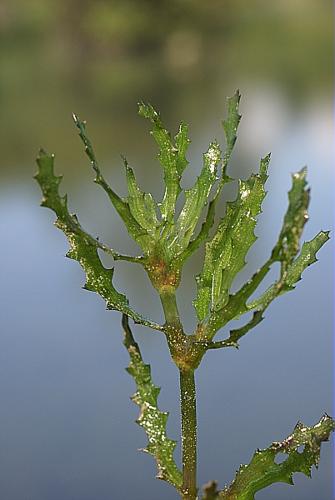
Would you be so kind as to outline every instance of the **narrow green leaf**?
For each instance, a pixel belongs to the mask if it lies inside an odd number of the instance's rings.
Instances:
[[[304,242],[302,249],[299,255],[292,263],[286,271],[285,282],[290,288],[294,287],[294,284],[298,282],[301,278],[302,272],[309,266],[316,262],[317,262],[316,254],[325,243],[330,239],[329,235],[329,231],[320,231],[312,240],[308,242]]]
[[[181,177],[183,172],[189,163],[186,157],[186,155],[190,142],[191,142],[188,136],[188,125],[184,123],[181,123],[178,131],[175,137],[176,161],[176,167],[179,174]]]
[[[74,121],[79,131],[79,135],[85,147],[85,151],[91,162],[92,167],[96,174],[94,182],[101,186],[107,194],[111,202],[126,226],[129,233],[145,252],[151,245],[151,239],[146,232],[140,225],[133,215],[127,202],[118,196],[114,190],[107,183],[102,174],[93,149],[91,142],[88,137],[86,131],[86,123],[82,121],[74,114],[73,115]]]
[[[304,243],[301,251],[297,258],[287,267],[285,273],[258,298],[247,305],[248,310],[255,309],[264,311],[276,297],[287,291],[292,290],[294,286],[301,278],[302,272],[309,266],[317,261],[316,254],[320,249],[329,239],[329,232],[322,231],[310,241]]]
[[[273,260],[281,261],[281,273],[283,274],[294,258],[299,251],[300,239],[304,226],[308,219],[308,215],[307,211],[310,197],[309,195],[310,191],[306,188],[307,184],[306,179],[307,169],[305,168],[292,176],[292,187],[288,194],[289,200],[289,205],[285,215],[282,229],[277,243],[273,251],[272,256]]]
[[[59,193],[59,187],[62,177],[54,175],[54,157],[41,150],[37,159],[38,171],[35,177],[41,188],[43,195],[42,205],[49,208],[54,211],[57,216],[55,225],[64,232],[70,244],[70,249],[67,256],[79,262],[86,274],[86,282],[84,288],[97,293],[106,301],[107,308],[120,311],[130,316],[134,321],[161,331],[163,327],[144,318],[129,307],[126,296],[117,292],[112,283],[113,273],[113,269],[106,269],[103,265],[98,254],[98,248],[106,249],[99,242],[83,230],[76,216],[69,213],[67,205],[67,195],[61,196]]]
[[[208,239],[210,230],[214,224],[215,212],[217,203],[220,197],[221,192],[226,183],[232,180],[226,173],[227,168],[237,136],[236,133],[241,117],[239,113],[239,109],[240,95],[238,90],[232,97],[227,99],[228,107],[228,114],[227,119],[222,122],[225,133],[227,145],[222,164],[222,170],[218,185],[213,199],[209,203],[207,213],[204,221],[198,234],[194,239],[190,241],[188,245],[178,257],[178,261],[182,263],[196,251],[202,243]]]
[[[241,119],[241,115],[239,113],[239,105],[241,96],[238,89],[233,96],[227,99],[228,105],[228,115],[227,119],[222,122],[226,138],[226,151],[224,157],[224,173],[231,156],[237,137],[237,130]]]
[[[132,215],[141,227],[155,240],[157,237],[157,228],[159,224],[157,218],[157,206],[151,194],[148,194],[141,191],[136,181],[134,173],[132,168],[130,168],[126,160],[124,159],[129,197],[127,201]]]
[[[317,467],[319,462],[321,446],[322,442],[328,441],[330,435],[335,429],[335,423],[333,419],[325,414],[318,423],[311,427],[306,426],[299,422],[296,426],[292,434],[280,442],[273,442],[267,449],[259,450],[255,452],[249,465],[241,465],[232,484],[219,493],[218,498],[226,500],[254,500],[256,493],[274,483],[281,482],[293,485],[293,473],[300,472],[309,477],[311,476],[311,470],[313,466]],[[276,457],[279,453],[283,453],[287,455],[286,459],[280,463],[276,463]],[[303,452],[298,451],[300,446],[304,446]]]
[[[289,195],[289,204],[284,219],[282,228],[277,242],[267,262],[257,271],[249,282],[236,294],[236,298],[240,297],[243,311],[247,300],[257,288],[269,270],[272,264],[277,261],[281,262],[281,268],[280,279],[266,291],[258,301],[264,305],[263,311],[276,296],[285,291],[294,277],[293,270],[300,273],[295,282],[299,280],[302,272],[306,266],[302,267],[310,250],[318,251],[324,243],[324,238],[328,239],[328,233],[320,233],[316,238],[314,242],[307,243],[301,258],[296,263],[291,270],[291,279],[287,273],[299,249],[301,235],[305,224],[308,219],[308,215],[307,211],[309,200],[309,191],[306,187],[306,169],[303,169],[292,176],[292,185]],[[308,266],[316,260],[307,263]]]
[[[175,138],[175,142],[173,142],[169,133],[163,126],[160,116],[150,104],[139,103],[139,114],[144,117],[150,120],[153,126],[152,134],[159,147],[159,152],[158,157],[163,168],[164,175],[165,189],[164,197],[160,207],[163,219],[173,225],[176,201],[181,190],[180,185],[180,181],[182,173],[188,163],[186,156],[187,149],[190,142],[188,138],[188,128],[186,124],[181,124],[178,133]]]
[[[210,201],[207,212],[206,217],[197,236],[191,241],[187,247],[178,258],[180,262],[183,262],[195,252],[199,247],[203,243],[208,239],[210,230],[213,227],[215,215],[215,210],[218,197],[215,197]]]
[[[173,454],[177,443],[166,436],[166,428],[168,413],[159,411],[157,401],[160,389],[152,383],[150,365],[144,364],[138,344],[135,341],[129,326],[127,316],[124,314],[122,318],[122,323],[125,335],[124,338],[124,344],[128,351],[130,358],[130,364],[127,370],[136,383],[137,391],[132,399],[140,408],[140,415],[137,422],[145,431],[147,435],[149,443],[147,447],[143,450],[153,455],[157,462],[158,470],[158,478],[167,481],[180,491],[182,484],[182,476],[174,461]]]
[[[194,303],[199,321],[203,321],[211,310],[218,310],[223,308],[228,301],[230,288],[235,277],[245,264],[245,257],[256,238],[254,230],[257,221],[256,217],[261,211],[261,205],[266,193],[264,187],[267,177],[267,170],[270,159],[270,154],[261,160],[259,173],[250,177],[247,181],[240,181],[238,194],[235,201],[227,203],[227,209],[225,217],[220,222],[216,232],[211,241],[206,244],[205,257],[202,273],[197,277],[198,291],[197,298]]]
[[[325,232],[321,231],[313,240],[304,243],[301,251],[299,255],[287,269],[284,275],[272,285],[258,298],[247,304],[248,298],[254,293],[270,269],[273,262],[271,258],[265,263],[239,291],[229,297],[229,301],[225,307],[218,311],[214,311],[210,316],[207,327],[207,338],[212,338],[218,330],[234,319],[251,310],[255,311],[254,315],[250,322],[239,329],[230,331],[230,337],[222,341],[208,344],[211,349],[216,348],[233,346],[237,347],[237,341],[260,322],[263,318],[263,314],[272,301],[282,294],[293,289],[295,284],[301,279],[302,272],[309,266],[317,261],[316,254],[321,247],[329,240],[329,232]]]
[[[294,288],[294,284],[299,280],[304,269],[316,261],[316,253],[329,238],[328,232],[321,232],[311,241],[304,244],[298,257],[295,256],[299,250],[300,238],[305,224],[308,218],[307,210],[309,201],[309,191],[306,187],[306,168],[292,176],[292,187],[289,193],[289,203],[278,240],[268,260],[238,292],[228,297],[226,306],[217,311],[213,311],[209,320],[207,327],[208,338],[212,338],[216,331],[233,319],[252,309],[259,311],[261,315],[274,299],[283,293]],[[256,290],[270,269],[272,264],[278,260],[281,264],[280,278],[272,285],[258,298],[248,304],[247,301]],[[222,346],[228,346],[233,345],[229,339],[222,341]],[[253,322],[249,322],[249,327],[244,334],[252,328]]]
[[[215,142],[210,144],[207,152],[203,156],[203,167],[194,185],[191,189],[185,190],[185,203],[176,223],[176,227],[175,232],[177,236],[173,239],[173,249],[176,254],[179,254],[186,249],[189,243],[204,207],[207,203],[207,200],[213,185],[217,179],[216,175],[218,166],[221,161],[221,153],[219,145]]]

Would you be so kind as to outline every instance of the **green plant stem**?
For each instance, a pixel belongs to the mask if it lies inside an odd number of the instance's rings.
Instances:
[[[160,297],[164,312],[166,323],[167,326],[181,330],[182,330],[182,327],[179,315],[175,292],[161,292]]]
[[[160,294],[161,301],[163,308],[166,322],[167,332],[167,336],[171,352],[174,359],[179,367],[180,379],[181,430],[182,454],[183,482],[181,495],[183,500],[196,500],[197,492],[196,481],[197,459],[197,431],[196,408],[196,389],[195,384],[194,369],[182,369],[180,363],[178,363],[178,358],[180,354],[179,362],[185,355],[184,347],[188,336],[184,334],[180,318],[175,293],[166,291]],[[177,346],[181,348],[180,352],[175,351]]]
[[[197,468],[197,428],[196,405],[196,390],[194,372],[193,370],[184,371],[180,369],[180,393],[181,415],[181,431],[182,453],[182,464],[183,474],[182,497],[183,500],[195,500],[197,496],[196,476]]]

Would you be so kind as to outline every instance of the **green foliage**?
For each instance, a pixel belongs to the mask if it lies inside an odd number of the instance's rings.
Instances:
[[[262,159],[259,175],[253,175],[246,181],[240,181],[237,199],[233,202],[228,202],[225,217],[221,220],[215,233],[210,242],[206,244],[205,258],[202,273],[197,277],[198,289],[198,296],[194,303],[199,321],[203,321],[211,311],[217,311],[222,309],[229,299],[229,291],[236,274],[246,265],[245,256],[256,239],[254,232],[257,216],[261,210],[261,204],[265,194],[264,185],[267,178],[267,172],[270,156]]]
[[[226,168],[231,156],[237,137],[237,129],[239,125],[241,119],[241,115],[239,113],[239,105],[241,96],[238,89],[233,96],[227,99],[228,107],[228,116],[226,120],[223,120],[222,125],[225,133],[226,139],[226,150],[224,160],[224,168]]]
[[[66,196],[59,195],[60,176],[54,175],[54,157],[42,150],[37,160],[38,168],[36,179],[41,186],[43,197],[42,205],[52,209],[57,217],[56,226],[64,232],[70,244],[69,257],[78,261],[86,273],[85,289],[98,293],[106,302],[107,308],[119,311],[123,314],[124,342],[131,360],[128,370],[135,380],[137,391],[133,399],[140,407],[141,411],[138,422],[146,431],[149,442],[146,450],[156,458],[160,478],[169,482],[180,492],[184,500],[194,500],[197,490],[195,481],[196,433],[195,397],[190,397],[195,391],[194,372],[207,351],[230,346],[238,347],[240,339],[262,322],[264,312],[275,298],[293,289],[306,268],[315,262],[317,253],[329,238],[328,232],[321,231],[311,240],[300,245],[301,236],[308,217],[309,192],[306,180],[306,168],[293,175],[288,205],[278,239],[268,259],[237,292],[231,293],[235,278],[245,265],[248,252],[256,240],[255,229],[265,196],[270,154],[261,159],[258,173],[238,182],[237,199],[226,204],[225,215],[220,219],[212,233],[217,203],[227,182],[231,181],[227,169],[237,137],[237,129],[241,119],[239,112],[240,95],[238,91],[228,101],[228,115],[222,124],[226,139],[226,149],[223,155],[217,141],[212,141],[203,157],[203,167],[193,186],[185,191],[185,201],[180,213],[176,215],[176,206],[181,190],[180,180],[188,162],[186,155],[189,144],[188,127],[182,123],[174,139],[165,128],[159,115],[151,105],[140,103],[139,114],[151,122],[153,136],[159,148],[158,158],[162,168],[165,187],[163,199],[159,202],[139,188],[132,168],[124,158],[128,195],[122,199],[105,180],[86,130],[86,124],[74,114],[74,120],[95,174],[95,182],[103,188],[116,211],[122,219],[130,235],[141,248],[142,254],[136,257],[119,254],[84,231],[75,215],[69,213]],[[299,471],[309,475],[311,466],[318,463],[321,442],[327,440],[330,432],[334,430],[334,421],[325,415],[314,427],[309,428],[299,424],[287,439],[280,443],[273,443],[268,449],[256,452],[248,466],[242,466],[232,484],[219,493],[213,481],[204,488],[204,499],[253,500],[257,491],[277,481],[292,483],[292,474]],[[182,428],[188,436],[182,435],[183,461],[183,474],[178,470],[173,457],[175,442],[166,437],[167,414],[160,412],[157,406],[158,388],[152,384],[149,365],[144,365],[139,348],[129,328],[128,317],[141,324],[160,331],[166,336],[172,359],[180,370],[181,382]],[[115,261],[122,260],[143,265],[153,286],[159,294],[165,316],[165,325],[159,325],[131,309],[126,296],[117,291],[113,285],[113,269],[104,268],[98,250],[112,255]],[[197,295],[193,303],[199,321],[192,335],[185,334],[179,315],[175,292],[179,285],[184,263],[203,243],[205,247],[202,269],[197,276]],[[231,321],[248,313],[253,315],[242,327],[229,331],[226,340],[214,341],[216,333]],[[261,295],[253,296],[275,262],[280,264],[279,277]],[[287,459],[279,464],[274,461],[278,452],[286,452]],[[304,451],[300,453],[297,448],[304,444]]]
[[[97,293],[106,301],[107,309],[112,309],[117,310],[130,316],[136,322],[155,329],[162,329],[159,325],[145,319],[129,307],[127,298],[116,290],[112,283],[113,273],[113,269],[106,269],[103,265],[98,253],[98,248],[110,254],[116,259],[133,260],[133,258],[118,254],[94,238],[84,231],[79,223],[77,216],[69,213],[67,203],[67,195],[61,196],[59,193],[59,187],[62,177],[54,175],[54,157],[41,150],[37,161],[39,169],[35,177],[37,181],[40,185],[43,193],[42,205],[51,209],[56,213],[57,217],[55,224],[58,228],[62,230],[67,237],[70,244],[70,249],[67,254],[68,257],[78,261],[86,273],[86,282],[83,288]]]
[[[165,191],[163,200],[160,206],[163,220],[173,225],[173,220],[175,212],[175,206],[177,198],[181,191],[180,184],[180,180],[183,172],[188,163],[185,155],[189,144],[188,133],[188,128],[185,124],[181,124],[178,133],[173,142],[168,131],[164,128],[159,115],[152,106],[141,103],[139,106],[139,114],[144,117],[150,120],[153,125],[153,129],[151,132],[159,148],[159,152],[158,157],[164,171]]]
[[[134,379],[137,387],[137,391],[132,399],[140,408],[140,415],[137,422],[144,429],[148,436],[149,444],[143,451],[150,453],[156,458],[158,469],[158,478],[169,482],[178,489],[181,489],[182,480],[182,476],[174,461],[173,454],[176,444],[176,442],[169,439],[166,435],[166,427],[168,414],[160,411],[157,405],[157,401],[160,389],[152,383],[150,365],[144,364],[139,346],[135,341],[129,326],[127,315],[123,314],[122,323],[124,331],[124,344],[130,356],[130,364],[127,370]]]
[[[294,429],[293,433],[281,442],[273,442],[267,449],[261,450],[257,450],[254,454],[249,465],[241,465],[234,480],[230,486],[221,491],[217,491],[215,483],[211,483],[211,488],[207,487],[202,500],[218,499],[231,500],[254,500],[257,492],[276,482],[283,482],[293,486],[293,473],[300,472],[311,478],[311,471],[313,466],[318,467],[320,456],[320,452],[321,442],[328,441],[330,433],[335,430],[335,424],[333,419],[325,414],[318,423],[311,427],[305,426],[299,421]],[[281,462],[275,460],[278,454],[285,454],[288,456]],[[302,451],[298,450],[303,447]]]
[[[133,170],[129,166],[126,160],[124,160],[125,164],[127,183],[129,195],[127,199],[131,214],[137,222],[155,242],[158,238],[159,234],[157,215],[157,206],[151,194],[148,194],[141,191],[137,184]]]
[[[138,222],[131,209],[128,201],[121,199],[107,183],[102,174],[98,163],[91,143],[86,132],[86,124],[82,121],[74,114],[73,117],[76,125],[79,131],[79,135],[85,147],[85,151],[91,162],[92,167],[96,175],[94,181],[96,183],[102,187],[108,196],[111,202],[126,226],[129,233],[138,244],[142,247],[144,251],[153,243],[148,233]],[[129,193],[132,200],[134,197],[133,193]]]
[[[188,247],[188,246],[204,207],[205,206],[212,187],[217,179],[216,175],[218,166],[221,160],[221,152],[217,143],[213,142],[209,147],[207,152],[204,154],[203,167],[193,187],[185,191],[185,203],[176,223],[175,237],[172,246],[177,255]]]

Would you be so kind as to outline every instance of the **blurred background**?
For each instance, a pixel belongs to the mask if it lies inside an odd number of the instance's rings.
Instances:
[[[259,239],[248,255],[248,264],[237,280],[237,287],[265,260],[275,242],[286,207],[291,174],[307,164],[312,192],[310,215],[304,237],[309,240],[321,229],[333,229],[333,159],[332,139],[333,49],[332,2],[325,0],[280,0],[276,2],[237,0],[94,0],[3,0],[0,5],[0,146],[1,150],[0,183],[1,280],[0,297],[0,495],[3,500],[44,500],[177,499],[172,487],[154,479],[155,464],[151,457],[135,451],[146,444],[145,434],[134,422],[139,410],[129,399],[135,385],[124,369],[129,362],[122,341],[119,313],[106,311],[102,299],[81,289],[85,279],[78,264],[63,257],[68,249],[64,236],[52,226],[54,214],[39,207],[40,191],[32,179],[39,146],[56,153],[56,172],[64,174],[63,189],[69,193],[70,206],[87,229],[121,252],[137,252],[102,192],[91,182],[93,176],[70,117],[73,110],[88,121],[88,129],[105,175],[122,196],[126,191],[120,154],[126,155],[142,187],[162,196],[161,172],[146,121],[137,116],[137,102],[143,98],[158,108],[168,128],[175,133],[181,119],[189,123],[192,142],[189,155],[190,165],[182,184],[190,187],[201,167],[202,154],[215,136],[224,147],[221,120],[226,114],[226,98],[239,88],[242,94],[241,109],[243,117],[229,175],[245,177],[257,169],[260,157],[272,151],[268,194],[258,228]],[[319,253],[320,262],[308,269],[295,291],[277,300],[267,311],[265,321],[242,340],[240,350],[209,352],[197,373],[199,396],[199,484],[218,478],[221,487],[231,481],[240,463],[248,463],[254,450],[287,436],[299,418],[311,426],[325,411],[332,413],[332,362],[333,242],[329,242]],[[169,436],[179,439],[178,378],[161,335],[138,326],[133,329],[146,361],[151,363],[154,382],[162,387],[160,409],[169,410]],[[332,498],[331,444],[323,445],[320,466],[310,480],[298,473],[295,487],[277,484],[259,493],[256,500],[326,500]],[[116,263],[115,285],[127,294],[134,307],[158,321],[162,320],[160,305],[142,272],[129,263]],[[200,271],[201,251],[187,264],[179,294],[180,307],[188,332],[195,324],[191,301],[195,294],[194,275]],[[236,186],[224,191],[224,200],[234,198]]]

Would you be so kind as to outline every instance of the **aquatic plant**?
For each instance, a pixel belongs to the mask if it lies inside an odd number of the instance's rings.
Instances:
[[[121,198],[105,180],[86,130],[86,124],[74,115],[74,120],[95,174],[95,182],[103,188],[131,236],[141,249],[141,256],[131,256],[120,254],[84,230],[76,215],[69,213],[66,195],[60,195],[59,188],[62,177],[54,174],[54,156],[41,150],[37,160],[38,171],[35,177],[43,192],[42,205],[54,211],[57,217],[55,225],[65,233],[70,245],[67,256],[79,262],[86,274],[85,289],[98,293],[106,302],[107,309],[121,311],[125,345],[130,357],[128,371],[134,379],[137,390],[132,400],[141,408],[138,423],[146,432],[148,439],[146,450],[156,458],[159,477],[174,486],[184,500],[205,499],[253,500],[256,492],[275,482],[293,483],[293,473],[300,472],[310,476],[312,466],[318,466],[321,445],[335,428],[335,421],[326,414],[313,426],[309,427],[298,422],[290,436],[280,442],[274,442],[266,449],[256,451],[248,465],[241,465],[232,483],[219,491],[215,481],[211,481],[199,492],[196,478],[197,462],[197,436],[195,372],[205,354],[214,349],[238,347],[241,339],[262,321],[264,312],[277,297],[294,289],[304,270],[316,261],[316,254],[329,238],[328,232],[320,231],[312,240],[299,244],[308,217],[309,191],[306,180],[306,168],[293,175],[288,206],[278,239],[268,259],[242,287],[232,293],[232,286],[236,276],[246,264],[246,257],[256,238],[254,231],[264,198],[270,154],[260,160],[259,171],[245,180],[239,180],[236,200],[227,203],[225,214],[215,226],[215,213],[224,186],[232,180],[226,172],[236,140],[240,120],[239,107],[240,95],[237,91],[228,101],[228,115],[223,125],[227,146],[223,154],[217,141],[212,142],[203,156],[203,167],[193,186],[185,191],[185,202],[180,212],[176,212],[176,203],[182,191],[180,181],[188,162],[186,154],[190,143],[187,124],[182,123],[174,139],[164,127],[159,115],[151,105],[140,103],[139,114],[151,122],[151,133],[159,148],[158,158],[163,170],[165,189],[162,201],[158,204],[151,194],[143,192],[137,184],[134,173],[127,160],[123,159],[128,190],[127,198]],[[149,327],[165,335],[171,356],[180,374],[182,470],[175,464],[174,453],[176,443],[168,438],[166,430],[167,414],[159,410],[157,401],[160,389],[153,384],[149,365],[145,364],[129,325],[129,317],[133,322]],[[113,269],[105,268],[99,254],[102,250],[116,260],[124,260],[144,267],[152,285],[159,295],[165,317],[164,325],[145,318],[130,306],[127,297],[113,286]],[[196,330],[191,333],[185,332],[180,317],[175,293],[180,283],[184,264],[202,245],[205,251],[202,268],[196,277],[197,293],[193,303],[197,319]],[[249,313],[253,314],[242,327],[228,331],[225,340],[215,340],[217,333],[232,321]],[[274,263],[281,265],[278,277],[265,291],[253,297]],[[285,460],[278,462],[276,456],[285,453]]]

